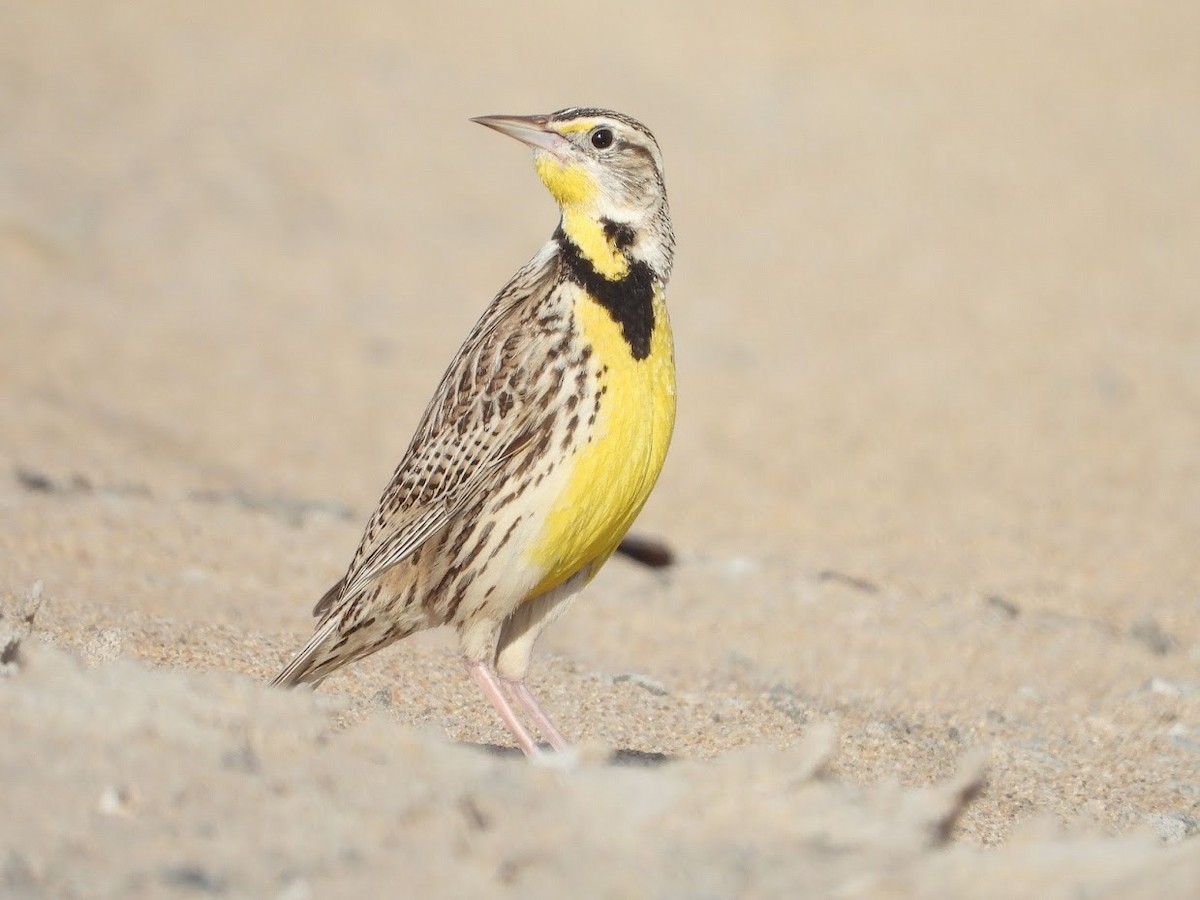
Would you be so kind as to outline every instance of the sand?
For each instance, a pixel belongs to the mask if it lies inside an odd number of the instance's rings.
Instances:
[[[392,3],[0,3],[0,729],[0,895],[19,897],[600,896],[1193,897],[1200,880],[1200,135],[1200,11],[1191,3],[836,4],[640,5],[437,10]],[[331,679],[318,693],[268,691],[263,685],[309,634],[311,605],[338,576],[442,369],[486,301],[553,230],[556,214],[520,147],[465,121],[472,114],[546,111],[575,103],[611,106],[643,118],[662,142],[680,251],[670,293],[679,360],[680,419],[666,472],[635,530],[670,545],[677,562],[661,571],[616,558],[540,644],[530,681],[580,753],[561,767],[528,766],[459,667],[450,634],[422,634]]]

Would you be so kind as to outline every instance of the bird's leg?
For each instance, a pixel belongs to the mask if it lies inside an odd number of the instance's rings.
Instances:
[[[570,749],[570,745],[543,710],[530,690],[523,680],[515,680],[501,679],[510,695],[526,712],[534,724],[551,745],[555,751],[562,753]]]
[[[470,675],[496,710],[526,756],[530,758],[536,758],[542,755],[535,740],[517,716],[495,676],[484,661],[465,659],[464,664]]]
[[[529,719],[558,753],[569,751],[571,746],[551,721],[525,683],[525,675],[528,669],[534,645],[541,632],[561,615],[574,595],[591,577],[594,568],[588,564],[555,588],[521,603],[503,624],[498,637],[495,661],[497,674],[512,700],[525,711]]]

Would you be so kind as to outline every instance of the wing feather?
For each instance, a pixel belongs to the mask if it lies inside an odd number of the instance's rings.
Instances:
[[[549,412],[537,401],[538,372],[529,370],[533,342],[546,337],[534,326],[537,304],[558,283],[557,244],[552,241],[511,280],[485,312],[448,368],[373,515],[345,578],[322,598],[313,614],[328,616],[443,529],[493,483],[501,470],[530,449]]]

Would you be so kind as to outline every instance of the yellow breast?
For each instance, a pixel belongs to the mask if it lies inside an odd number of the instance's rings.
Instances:
[[[606,310],[581,290],[575,311],[582,339],[594,349],[588,364],[600,373],[594,382],[601,399],[594,424],[576,430],[576,451],[566,462],[565,486],[552,506],[539,537],[529,549],[529,561],[546,572],[529,598],[556,587],[587,565],[593,574],[615,549],[642,508],[662,469],[673,429],[676,407],[673,344],[666,306],[660,290],[654,295],[654,326],[650,353],[642,360],[634,360],[620,327]]]

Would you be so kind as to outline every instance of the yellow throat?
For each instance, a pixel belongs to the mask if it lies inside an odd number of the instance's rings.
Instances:
[[[614,280],[622,278],[629,273],[629,260],[611,244],[596,213],[596,202],[600,192],[594,180],[582,165],[563,165],[552,157],[541,155],[535,161],[535,167],[542,181],[560,205],[563,215],[563,230],[600,274]]]

